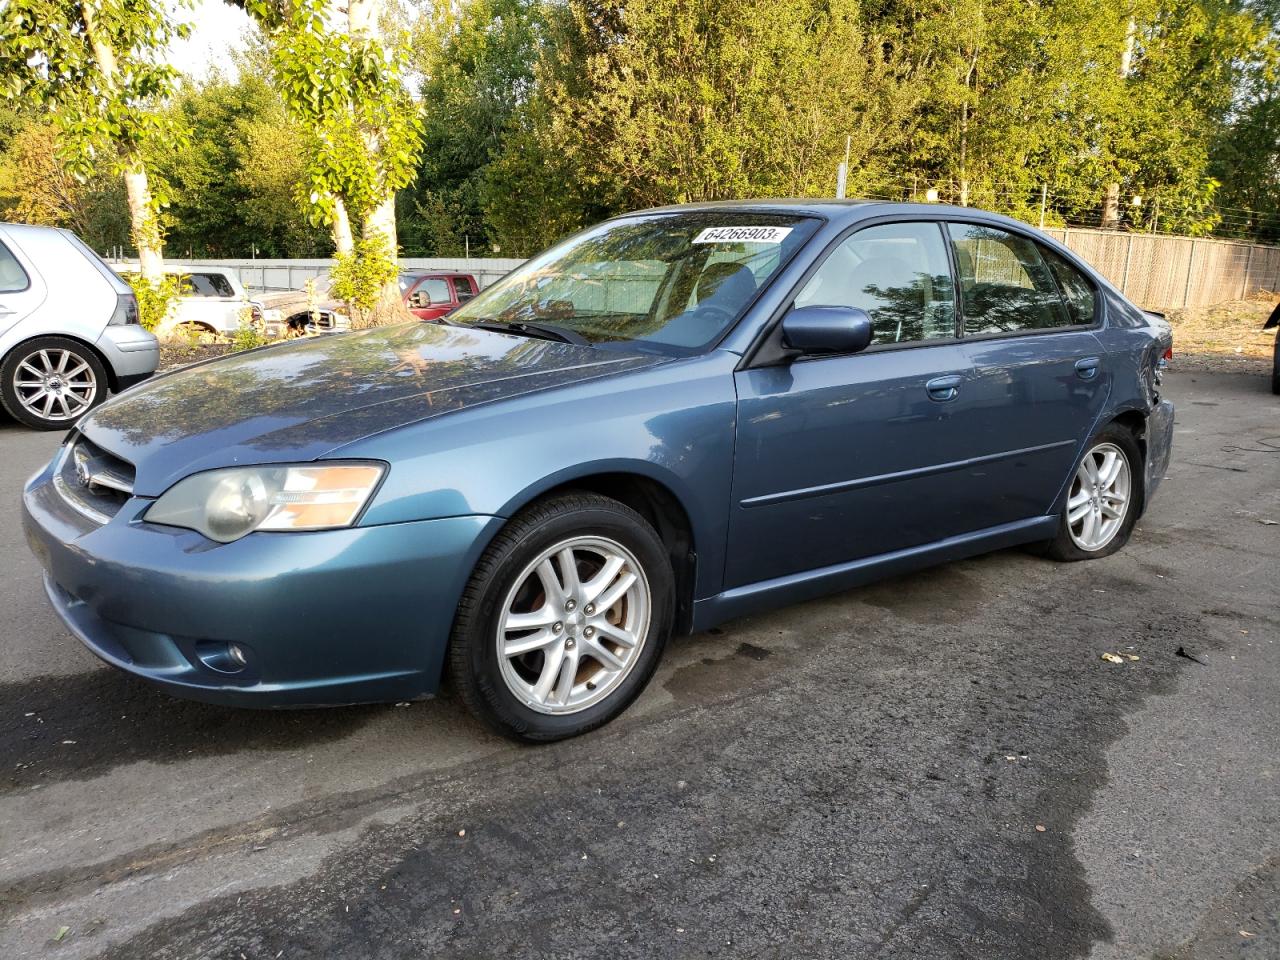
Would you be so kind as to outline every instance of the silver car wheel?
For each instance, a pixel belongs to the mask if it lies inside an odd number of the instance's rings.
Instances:
[[[496,640],[502,676],[509,690],[526,706],[541,713],[562,715],[578,712],[604,700],[618,688],[638,661],[649,630],[652,596],[645,572],[632,553],[616,541],[595,535],[570,538],[545,550],[522,570],[504,601]]]
[[[35,350],[17,364],[14,376],[14,391],[23,408],[36,417],[53,422],[74,420],[91,408],[98,394],[99,386],[94,370],[88,362],[69,350],[54,348]]]
[[[1088,451],[1077,470],[1067,502],[1067,526],[1072,540],[1080,550],[1095,552],[1104,548],[1112,541],[1122,528],[1130,506],[1132,479],[1130,464],[1124,451],[1115,444],[1104,441]]]

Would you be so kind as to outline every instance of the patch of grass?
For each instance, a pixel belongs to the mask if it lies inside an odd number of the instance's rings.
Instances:
[[[1270,361],[1275,345],[1276,330],[1263,331],[1262,327],[1280,298],[1280,294],[1264,293],[1246,300],[1226,302],[1207,307],[1183,309],[1168,312],[1167,317],[1173,328],[1175,361],[1179,354],[1204,354]]]

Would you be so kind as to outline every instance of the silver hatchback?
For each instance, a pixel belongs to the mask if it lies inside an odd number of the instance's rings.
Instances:
[[[157,337],[141,327],[135,293],[98,256],[70,231],[44,226],[2,223],[0,227],[0,405],[15,419],[35,429],[66,429],[107,398],[109,391],[120,391],[151,376],[160,364]]]

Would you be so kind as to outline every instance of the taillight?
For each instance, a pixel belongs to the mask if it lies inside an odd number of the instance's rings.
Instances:
[[[112,325],[140,324],[138,304],[136,297],[133,293],[120,293],[117,297],[117,305],[107,324]]]
[[[1173,359],[1173,349],[1171,345],[1163,352],[1162,359],[1166,361],[1169,361]]]

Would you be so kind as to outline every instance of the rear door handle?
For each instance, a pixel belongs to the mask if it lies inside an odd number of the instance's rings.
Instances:
[[[940,402],[945,402],[953,400],[957,397],[963,378],[957,374],[930,379],[926,384],[926,389],[931,399]]]
[[[1078,360],[1075,364],[1075,370],[1078,377],[1084,380],[1091,380],[1097,375],[1100,364],[1100,359],[1096,357],[1089,357]]]

